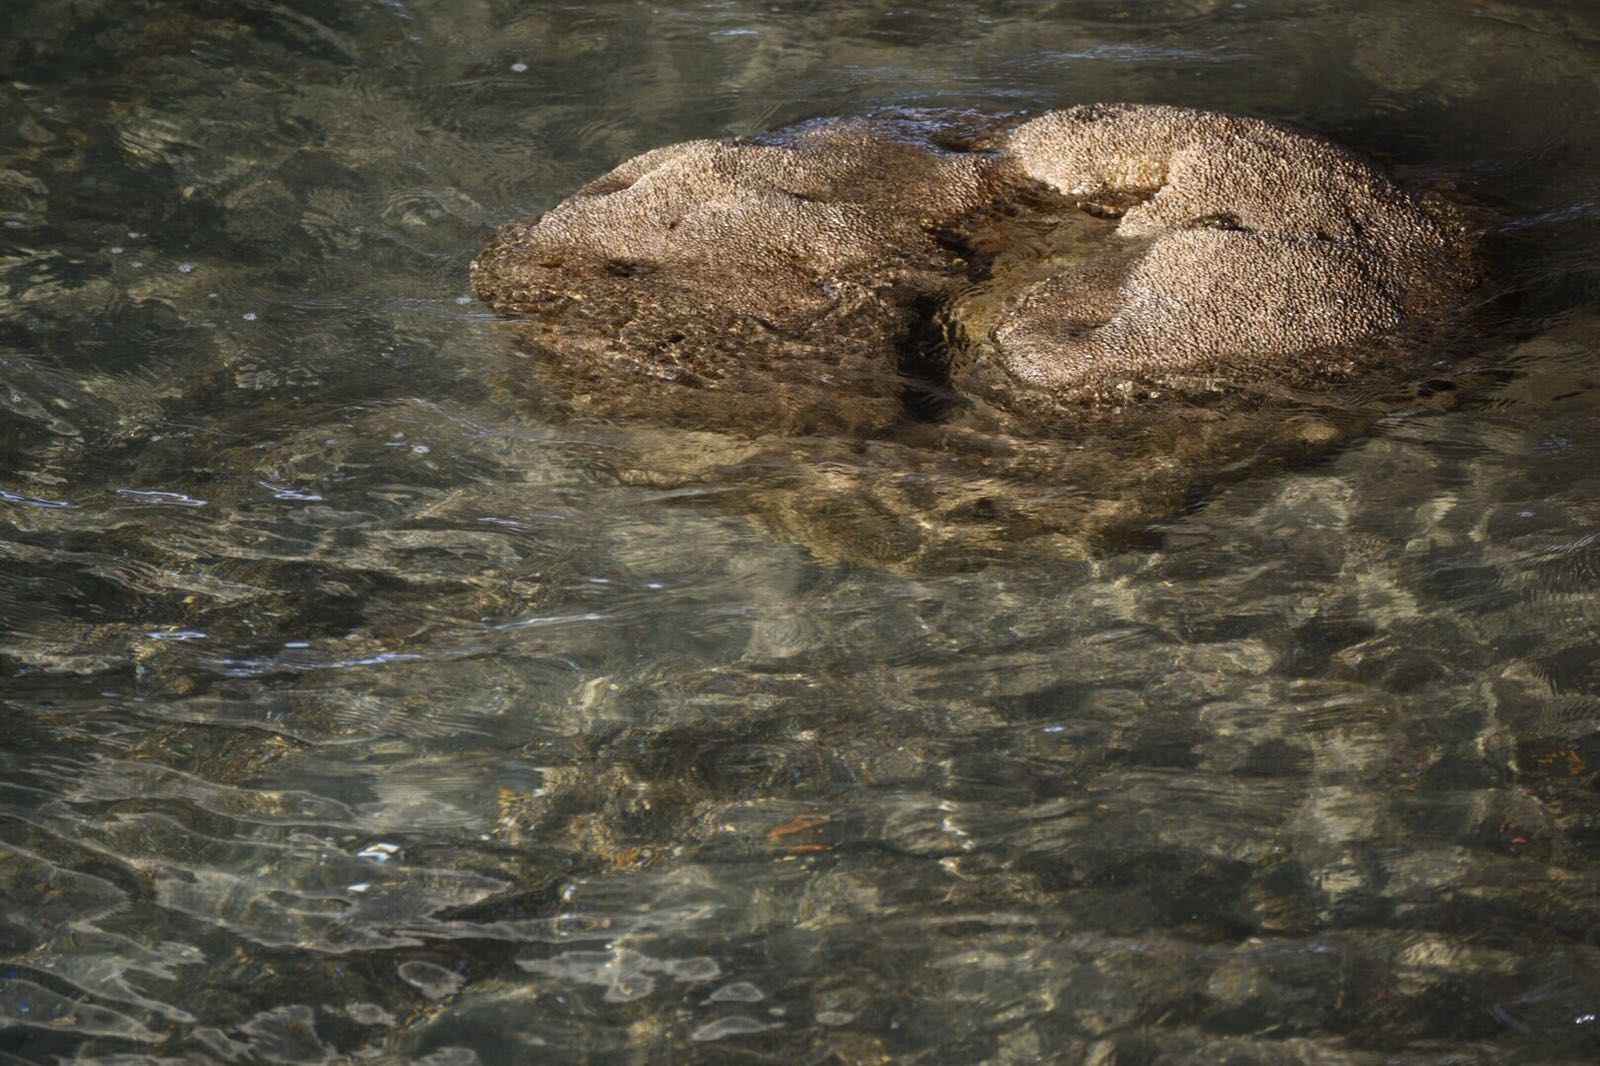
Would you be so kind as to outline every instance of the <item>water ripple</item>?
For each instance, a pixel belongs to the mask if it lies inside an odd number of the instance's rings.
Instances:
[[[344,5],[15,2],[7,13],[8,121],[0,134],[0,890],[0,1055],[24,1061],[499,1061],[710,1057],[788,1060],[1591,1061],[1596,1055],[1600,674],[1595,277],[1594,17],[1570,4],[938,2],[508,3],[396,0]],[[658,145],[891,106],[1034,110],[1099,99],[1162,100],[1294,120],[1384,156],[1488,219],[1484,371],[1460,406],[1412,405],[1338,453],[1223,487],[1123,545],[1073,560],[998,547],[952,572],[897,574],[825,561],[799,515],[749,521],[718,459],[752,446],[711,432],[676,437],[574,418],[468,290],[465,267],[496,224],[545,209],[624,158]],[[757,497],[808,476],[891,471],[903,453],[873,441],[818,472],[775,461]],[[684,486],[650,482],[629,456],[672,447],[705,472]]]

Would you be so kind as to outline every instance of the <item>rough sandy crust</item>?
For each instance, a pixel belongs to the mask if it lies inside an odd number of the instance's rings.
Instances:
[[[1046,389],[1100,388],[1126,378],[1147,380],[1217,370],[1266,372],[1311,353],[1347,348],[1437,311],[1455,298],[1466,279],[1461,250],[1442,225],[1374,164],[1320,138],[1257,119],[1167,107],[1090,106],[1049,113],[1020,126],[1005,143],[1023,173],[1074,199],[1116,194],[1138,198],[1117,225],[1117,239],[1148,242],[1119,285],[1101,293],[1101,320],[1088,330],[1072,329],[1067,316],[1082,317],[1082,303],[1053,298],[1075,274],[1071,269],[1017,293],[1013,307],[992,334],[1001,362],[1019,380]]]

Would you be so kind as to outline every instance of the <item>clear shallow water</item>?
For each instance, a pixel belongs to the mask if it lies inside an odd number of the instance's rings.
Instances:
[[[1599,14],[1561,3],[1109,3],[10,4],[0,16],[6,118],[0,136],[0,1046],[18,1061],[646,1060],[1245,1062],[1591,1061],[1600,1050],[1600,603]],[[900,575],[830,563],[695,494],[620,483],[614,428],[530,411],[507,336],[466,293],[466,265],[496,223],[540,209],[627,156],[663,143],[893,105],[1036,109],[1103,98],[1192,104],[1294,120],[1391,160],[1413,182],[1456,185],[1492,215],[1484,304],[1503,325],[1489,359],[1512,374],[1466,409],[1396,414],[1370,437],[1310,467],[1222,488],[1130,549],[1084,561],[999,558],[962,574]]]

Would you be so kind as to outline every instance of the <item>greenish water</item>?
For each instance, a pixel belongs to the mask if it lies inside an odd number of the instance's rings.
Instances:
[[[593,1061],[1300,1063],[1592,1062],[1600,1052],[1600,10],[1579,2],[837,2],[8,2],[0,14],[0,1058],[3,1062]],[[1410,182],[1455,188],[1485,210],[1490,275],[1476,298],[1502,379],[1472,405],[1396,412],[1367,437],[1311,465],[1222,487],[1123,548],[1086,560],[993,556],[959,572],[909,575],[833,562],[696,492],[636,485],[617,475],[620,428],[544,411],[521,390],[511,337],[468,294],[465,267],[497,223],[542,209],[628,156],[665,143],[895,105],[1035,110],[1096,99],[1176,103],[1289,119],[1386,159]]]

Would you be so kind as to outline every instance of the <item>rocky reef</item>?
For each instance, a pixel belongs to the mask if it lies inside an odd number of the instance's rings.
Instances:
[[[656,484],[751,484],[748,505],[826,553],[899,561],[1040,536],[1075,547],[1169,508],[1222,475],[1336,443],[1411,396],[1416,378],[1438,362],[1435,338],[1472,281],[1470,239],[1445,206],[1408,194],[1377,165],[1319,137],[1264,120],[1162,106],[1090,105],[1024,118],[914,112],[812,122],[761,137],[695,141],[647,152],[594,181],[539,218],[505,225],[471,267],[478,295],[516,321],[521,351],[535,358],[539,389],[580,412],[634,426],[623,476]]]

